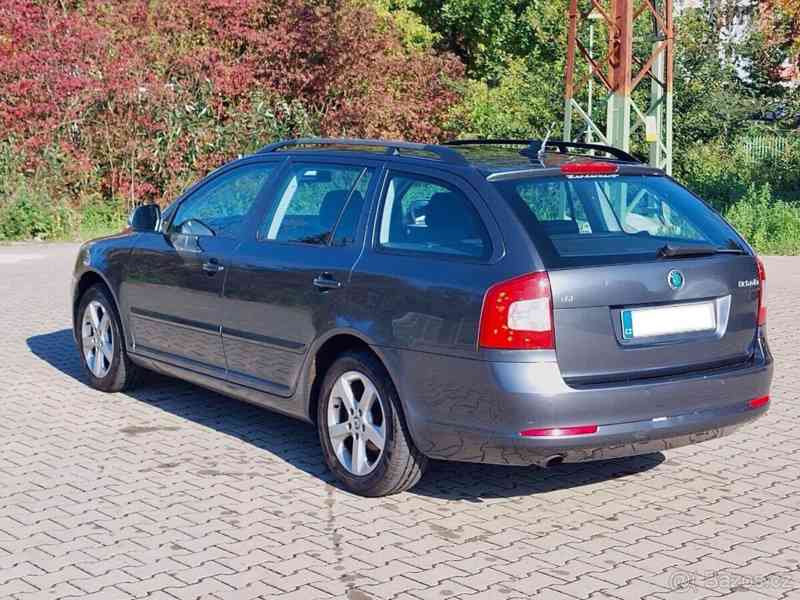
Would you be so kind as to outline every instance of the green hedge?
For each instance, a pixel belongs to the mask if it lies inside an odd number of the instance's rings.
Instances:
[[[752,184],[743,197],[730,206],[725,213],[726,217],[760,254],[772,254],[795,255],[800,254],[800,207],[773,197],[769,184],[758,186]]]
[[[753,157],[743,137],[728,144],[719,140],[693,146],[683,151],[676,157],[675,172],[679,180],[722,213],[758,252],[766,254],[800,254],[800,143],[788,144],[781,154],[767,157]]]

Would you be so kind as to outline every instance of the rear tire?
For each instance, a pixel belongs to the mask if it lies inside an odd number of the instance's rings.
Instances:
[[[120,317],[107,289],[102,284],[96,284],[88,289],[80,299],[77,315],[76,332],[82,365],[93,388],[106,392],[117,392],[132,388],[139,380],[141,369],[134,364],[127,355]]]
[[[364,352],[345,353],[333,363],[326,373],[320,392],[317,420],[318,431],[325,461],[338,480],[350,491],[363,496],[376,497],[394,494],[410,489],[420,480],[427,465],[427,458],[417,450],[406,428],[402,417],[399,398],[390,377],[381,363],[371,354]]]

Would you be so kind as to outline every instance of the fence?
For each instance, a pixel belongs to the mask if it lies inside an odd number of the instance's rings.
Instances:
[[[792,151],[800,152],[800,134],[770,134],[745,136],[740,138],[740,142],[746,151],[747,155],[752,162],[756,162],[764,160],[779,160],[787,154]]]

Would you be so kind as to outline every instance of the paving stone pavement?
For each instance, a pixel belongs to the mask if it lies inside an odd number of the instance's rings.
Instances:
[[[22,245],[0,247],[0,547],[0,598],[221,599],[247,598],[381,600],[599,599],[800,598],[800,361],[797,298],[800,293],[800,258],[768,258],[769,336],[778,361],[770,414],[728,438],[649,457],[561,467],[553,470],[436,463],[413,491],[385,499],[362,499],[336,488],[324,466],[313,427],[189,385],[153,375],[133,393],[108,395],[93,391],[86,384],[70,334],[68,288],[76,245]]]

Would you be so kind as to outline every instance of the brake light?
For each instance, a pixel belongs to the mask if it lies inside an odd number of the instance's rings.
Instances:
[[[526,437],[557,437],[577,435],[585,435],[597,433],[598,429],[598,425],[583,425],[581,426],[574,426],[559,428],[528,429],[520,432],[520,435]]]
[[[759,257],[755,257],[759,281],[758,308],[758,318],[757,323],[760,328],[766,325],[767,314],[766,299],[766,272],[763,260]]]
[[[749,400],[748,404],[750,409],[755,409],[760,408],[769,404],[770,400],[770,395],[760,397]]]
[[[546,272],[535,272],[500,283],[489,288],[484,299],[480,323],[479,344],[481,348],[506,349],[554,349],[554,335],[551,294],[549,278]]]
[[[587,161],[583,162],[569,162],[561,165],[560,170],[562,174],[569,175],[593,175],[616,174],[618,171],[618,165],[612,163],[601,161]]]

